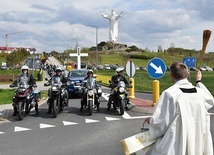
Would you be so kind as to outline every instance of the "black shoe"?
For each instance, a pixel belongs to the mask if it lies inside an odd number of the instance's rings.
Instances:
[[[39,115],[39,110],[36,110],[36,115]]]
[[[26,108],[25,113],[26,117],[29,113],[29,112]]]
[[[12,115],[12,116],[16,116],[18,112],[16,111],[18,110],[14,110],[14,111]]]
[[[129,111],[129,109],[126,105],[125,109],[128,111]]]
[[[100,109],[101,108],[97,107],[97,111],[100,111]]]
[[[59,112],[62,112],[63,110],[63,108],[61,106],[59,109]]]
[[[47,114],[51,114],[51,113],[50,109],[47,113]]]
[[[111,107],[112,106],[108,106],[107,111],[109,111]]]
[[[83,108],[82,106],[79,111],[82,112]]]

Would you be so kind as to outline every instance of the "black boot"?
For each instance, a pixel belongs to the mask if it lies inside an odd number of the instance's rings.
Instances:
[[[38,104],[38,102],[35,106],[35,109],[36,115],[39,115]]]
[[[47,114],[51,114],[52,110],[51,111],[51,106],[49,105]]]
[[[81,112],[84,108],[83,109],[84,103],[82,98],[81,100],[81,107],[79,111]]]
[[[12,115],[12,116],[16,116],[18,112],[16,107],[15,109],[14,107],[14,111]]]
[[[97,106],[97,111],[100,111],[99,104]]]

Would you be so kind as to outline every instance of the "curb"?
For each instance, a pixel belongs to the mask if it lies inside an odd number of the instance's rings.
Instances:
[[[9,122],[12,118],[13,120],[14,116],[12,116],[13,109],[12,104],[12,103],[7,105],[5,105],[9,107],[7,108],[0,109],[2,110],[0,113],[0,124],[3,122]],[[44,98],[46,99],[41,99],[38,104],[38,106],[39,106],[45,103],[48,99],[49,98]],[[3,110],[7,111],[2,113]]]

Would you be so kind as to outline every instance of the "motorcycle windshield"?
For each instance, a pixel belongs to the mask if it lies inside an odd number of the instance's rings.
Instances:
[[[94,89],[95,85],[95,79],[92,77],[91,77],[87,79],[87,88],[90,89]]]
[[[19,87],[28,88],[28,78],[26,77],[22,77],[20,78]]]
[[[55,76],[57,77],[52,77],[51,85],[56,85],[61,86],[62,84],[61,79],[60,81],[60,77],[59,77]]]

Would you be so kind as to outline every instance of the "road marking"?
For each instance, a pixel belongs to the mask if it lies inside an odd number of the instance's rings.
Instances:
[[[0,134],[4,134],[4,132],[0,132]]]
[[[108,93],[102,93],[102,97],[106,100],[108,101],[109,97],[110,94]]]
[[[15,126],[14,132],[17,132],[30,130],[32,129],[20,127]]]
[[[105,117],[107,121],[110,121],[121,120],[120,118],[106,117]]]
[[[68,125],[74,125],[79,124],[74,122],[63,121],[63,123],[65,126]]]
[[[125,119],[137,119],[150,117],[152,116],[143,116],[131,117],[128,113],[124,112],[124,115],[121,116]]]
[[[100,122],[99,120],[87,119],[85,119],[86,124],[87,123],[91,123]]]
[[[55,125],[43,124],[41,122],[40,127],[41,128],[46,128],[57,127]]]

